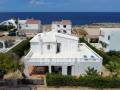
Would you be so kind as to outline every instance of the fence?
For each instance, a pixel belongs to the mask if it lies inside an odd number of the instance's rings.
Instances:
[[[14,79],[8,80],[9,79],[5,80],[0,80],[0,87],[3,86],[10,86],[15,87],[25,85],[44,85],[44,78],[40,79],[16,79],[12,80]]]

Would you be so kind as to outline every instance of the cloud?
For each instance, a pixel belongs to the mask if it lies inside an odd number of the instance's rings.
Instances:
[[[44,5],[48,3],[43,0],[30,0],[30,4],[35,5]]]
[[[48,5],[55,6],[59,5],[57,6],[62,5],[60,6],[65,5],[69,5],[69,3],[70,5],[69,0],[68,1],[60,0],[56,1],[58,0],[30,0],[30,4],[33,5],[39,5],[37,6],[42,5]]]

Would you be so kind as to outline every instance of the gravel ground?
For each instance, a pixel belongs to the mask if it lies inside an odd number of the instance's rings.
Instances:
[[[93,88],[81,87],[62,87],[58,88],[50,87],[46,88],[45,86],[39,86],[35,87],[27,86],[25,87],[14,87],[16,88],[10,87],[0,87],[0,90],[120,90],[120,88],[112,89],[97,89]]]
[[[116,89],[97,89],[93,88],[81,87],[63,87],[57,88],[51,87],[47,88],[43,87],[37,87],[37,90],[120,90],[120,88]]]

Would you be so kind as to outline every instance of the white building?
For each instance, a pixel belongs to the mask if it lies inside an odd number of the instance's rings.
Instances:
[[[101,31],[101,36],[99,38],[99,42],[102,46],[102,48],[105,52],[114,51],[120,51],[120,28],[101,28],[100,31],[101,29],[100,33]]]
[[[69,20],[64,20],[60,21],[56,21],[52,22],[52,30],[60,33],[66,33],[71,34],[72,26],[72,22]]]
[[[26,20],[19,20],[18,30],[19,34],[20,35],[33,36],[41,32],[41,21],[40,20],[28,19]]]
[[[92,28],[94,27],[90,28],[92,27],[86,27],[85,26],[84,31],[88,34],[84,36],[85,40],[90,44],[93,46],[98,49],[102,47],[100,43],[99,45],[99,40],[100,32],[100,28],[94,28],[96,27]]]
[[[44,74],[47,72],[51,73],[53,72],[57,73],[61,73],[64,75],[73,75],[78,76],[81,74],[85,74],[88,67],[93,68],[93,67],[99,72],[101,72],[102,66],[102,57],[101,57],[86,45],[87,44],[82,43],[78,43],[78,37],[73,36],[66,34],[59,33],[51,31],[52,32],[45,33],[41,33],[37,35],[30,41],[31,45],[31,47],[30,51],[25,57],[25,72],[26,76],[30,77],[34,75],[37,75]]]

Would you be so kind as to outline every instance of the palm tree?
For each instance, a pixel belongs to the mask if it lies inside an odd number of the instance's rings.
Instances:
[[[18,69],[21,73],[24,79],[25,78],[26,78],[25,74],[24,73],[24,69],[25,67],[23,63],[21,62],[19,62]]]
[[[87,76],[98,76],[99,75],[97,71],[98,70],[96,70],[93,68],[88,67],[88,70],[86,72]]]

